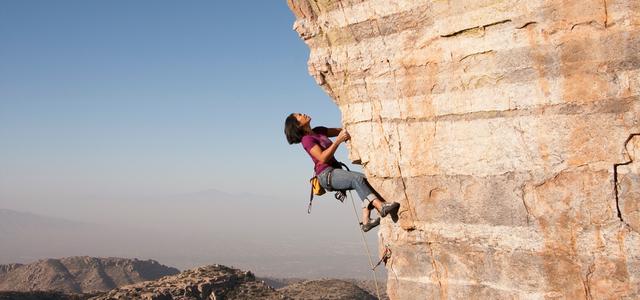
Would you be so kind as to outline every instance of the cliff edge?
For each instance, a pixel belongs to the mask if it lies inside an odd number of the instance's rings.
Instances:
[[[394,253],[388,263],[388,294],[392,299],[439,298],[539,299],[544,298],[586,299],[640,298],[640,63],[640,1],[629,0],[544,1],[484,0],[475,1],[287,0],[297,19],[293,26],[310,49],[309,72],[341,109],[344,126],[351,134],[350,159],[362,165],[370,182],[385,199],[402,203],[399,222],[384,221],[379,233],[380,254],[387,246]]]

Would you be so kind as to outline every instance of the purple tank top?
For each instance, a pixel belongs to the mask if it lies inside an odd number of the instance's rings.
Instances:
[[[333,144],[331,140],[327,137],[327,133],[328,129],[322,126],[319,126],[312,129],[313,134],[309,134],[304,136],[301,141],[303,147],[312,159],[314,163],[314,168],[316,176],[317,175],[327,168],[331,166],[335,168],[340,168],[340,165],[333,156],[328,163],[321,162],[311,155],[310,150],[317,144],[323,152],[325,150]]]

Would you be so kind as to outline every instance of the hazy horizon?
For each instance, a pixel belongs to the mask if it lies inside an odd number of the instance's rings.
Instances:
[[[183,270],[207,264],[222,264],[252,271],[260,276],[288,278],[323,278],[328,277],[370,279],[370,273],[362,242],[357,231],[354,218],[350,224],[333,223],[325,224],[305,221],[304,215],[295,213],[296,209],[280,205],[290,221],[298,223],[299,229],[289,231],[288,221],[263,222],[255,231],[251,225],[233,221],[233,216],[224,216],[213,218],[203,218],[207,210],[191,215],[194,219],[187,223],[171,216],[185,215],[180,207],[197,203],[199,208],[208,209],[215,206],[232,207],[232,203],[223,203],[229,199],[206,199],[221,193],[217,191],[205,191],[201,193],[178,196],[174,195],[153,203],[153,207],[146,206],[149,202],[143,202],[137,207],[131,207],[116,220],[106,218],[99,220],[75,220],[0,208],[0,264],[19,263],[30,263],[41,259],[74,256],[119,257],[157,260],[163,264]],[[325,203],[313,208],[320,214],[331,213],[330,203]],[[248,217],[255,218],[260,207],[246,212]],[[336,217],[347,217],[352,211],[345,210]],[[369,239],[369,245],[375,253],[375,240]],[[133,219],[137,220],[137,224],[126,223]],[[300,235],[300,229],[309,231]],[[384,270],[379,269],[378,274],[385,274]],[[241,201],[251,201],[250,196]],[[221,222],[224,228],[218,228]],[[237,195],[225,194],[232,197]]]

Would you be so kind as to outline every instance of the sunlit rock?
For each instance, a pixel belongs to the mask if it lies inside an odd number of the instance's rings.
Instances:
[[[393,255],[388,264],[388,294],[394,299],[456,298],[529,299],[553,298],[576,299],[640,299],[640,168],[635,160],[640,158],[640,44],[640,0],[526,1],[289,0],[289,5],[297,18],[294,28],[310,49],[309,72],[340,108],[344,125],[352,135],[349,147],[351,160],[362,164],[371,184],[388,200],[402,203],[397,224],[385,219],[380,234],[379,249],[392,248]]]

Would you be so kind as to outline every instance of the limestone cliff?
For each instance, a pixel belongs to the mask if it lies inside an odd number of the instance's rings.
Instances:
[[[529,1],[505,0],[444,1],[372,0],[291,0],[287,2],[297,18],[294,28],[310,49],[309,72],[341,109],[344,125],[353,136],[349,146],[352,161],[363,164],[368,180],[386,199],[402,203],[399,222],[385,221],[380,231],[380,250],[387,246],[394,252],[388,263],[388,293],[392,299],[449,298],[535,299],[548,298],[583,299],[640,298],[640,162],[640,7],[639,0]]]

